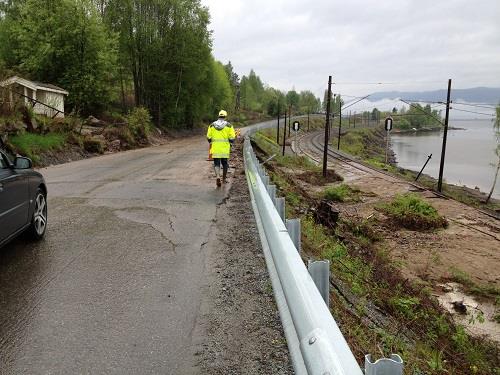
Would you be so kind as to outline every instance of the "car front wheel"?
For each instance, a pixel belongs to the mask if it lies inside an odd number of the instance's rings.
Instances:
[[[35,198],[35,206],[30,228],[30,233],[34,239],[38,240],[42,238],[45,234],[46,229],[47,225],[47,204],[46,197],[44,193],[41,189],[38,189]]]

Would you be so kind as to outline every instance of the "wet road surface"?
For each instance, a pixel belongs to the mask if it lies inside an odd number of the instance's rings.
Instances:
[[[195,352],[202,336],[203,296],[211,270],[207,260],[215,245],[213,230],[218,204],[223,200],[225,191],[215,189],[206,158],[206,143],[202,137],[171,141],[167,145],[89,159],[43,169],[49,192],[49,226],[45,240],[34,244],[21,237],[0,250],[0,374],[139,374],[198,374]]]

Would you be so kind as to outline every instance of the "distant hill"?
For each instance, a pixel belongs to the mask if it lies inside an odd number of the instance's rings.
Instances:
[[[495,104],[500,102],[500,88],[476,87],[478,88],[460,89],[452,89],[451,94],[452,100],[461,100],[476,103],[488,103]],[[447,91],[443,89],[441,90],[417,92],[402,92],[398,91],[382,92],[371,94],[368,100],[373,101],[378,101],[384,99],[394,99],[399,98],[406,99],[410,99],[414,101],[446,101]]]

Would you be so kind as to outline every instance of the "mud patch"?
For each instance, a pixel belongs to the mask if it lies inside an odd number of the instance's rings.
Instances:
[[[468,332],[476,336],[484,336],[500,345],[500,324],[495,321],[495,317],[498,313],[497,308],[491,303],[486,301],[482,301],[466,294],[462,290],[460,284],[451,282],[445,284],[439,285],[440,289],[437,291],[436,296],[441,306],[447,310],[454,318],[456,322],[464,326]]]

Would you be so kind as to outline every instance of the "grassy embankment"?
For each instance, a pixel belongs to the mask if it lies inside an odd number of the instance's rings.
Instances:
[[[32,159],[35,164],[39,161],[39,155],[51,151],[60,151],[66,144],[67,135],[60,133],[52,133],[43,135],[30,133],[25,133],[16,135],[9,138],[9,141],[16,151],[18,153]]]
[[[388,356],[392,353],[399,353],[405,359],[405,373],[413,375],[422,374],[499,374],[498,359],[498,349],[489,342],[469,336],[464,327],[454,323],[450,315],[445,313],[431,293],[431,287],[423,281],[410,282],[402,276],[398,266],[390,259],[387,248],[377,230],[377,217],[364,218],[354,215],[340,215],[335,224],[321,214],[322,201],[340,203],[357,201],[361,192],[344,184],[329,186],[323,189],[314,189],[315,183],[297,178],[305,173],[315,173],[319,167],[300,157],[288,156],[277,156],[266,164],[272,179],[286,199],[287,217],[300,217],[302,221],[303,259],[329,259],[331,264],[331,281],[334,286],[331,296],[331,310],[358,361],[361,363],[365,354],[370,353],[376,356]],[[393,226],[404,225],[417,226],[419,230],[442,227],[445,222],[430,205],[411,195],[404,195],[385,205],[380,205],[379,209],[397,218],[410,214],[419,219],[408,222],[396,220]],[[264,157],[278,152],[278,147],[272,138],[260,133],[255,140]]]

